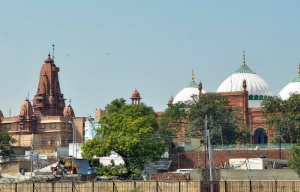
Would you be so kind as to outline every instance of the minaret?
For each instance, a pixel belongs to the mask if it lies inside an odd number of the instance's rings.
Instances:
[[[61,94],[59,80],[58,76],[59,68],[55,65],[53,60],[51,59],[50,52],[41,69],[39,83],[36,95],[34,96],[33,103],[33,107],[34,113],[35,115],[46,116],[61,116],[65,115],[63,114],[65,106],[65,99],[63,98],[63,94]]]
[[[200,81],[198,86],[199,92],[199,100],[202,94],[202,82]]]
[[[173,104],[174,99],[172,95],[168,102],[168,107],[171,107]]]

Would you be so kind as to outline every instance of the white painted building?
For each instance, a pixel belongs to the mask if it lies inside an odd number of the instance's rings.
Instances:
[[[85,123],[85,140],[89,140],[92,139],[97,136],[100,136],[101,139],[102,135],[97,135],[96,130],[97,129],[101,128],[101,125],[97,122],[99,121],[93,121],[91,120],[91,116],[88,116],[87,121]]]

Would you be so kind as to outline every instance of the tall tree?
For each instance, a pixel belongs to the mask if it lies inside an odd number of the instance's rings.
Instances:
[[[290,95],[289,99],[284,101],[279,97],[275,96],[264,100],[261,105],[262,107],[261,113],[263,118],[266,118],[265,124],[270,143],[278,143],[282,137],[286,142],[290,142],[295,143],[300,136],[300,94],[294,93]]]
[[[247,143],[249,141],[250,131],[246,126],[243,119],[243,115],[239,108],[233,108],[229,106],[229,102],[227,97],[219,94],[211,94],[207,93],[209,94],[204,94],[199,98],[195,96],[189,101],[186,104],[189,109],[189,114],[188,112],[187,117],[186,136],[193,136],[199,133],[203,133],[205,125],[205,116],[207,116],[207,126],[210,131],[211,142],[213,145],[222,144],[221,138],[223,138],[223,144]]]
[[[18,142],[17,141],[16,139],[12,138],[11,134],[10,136],[7,130],[5,130],[0,132],[0,156],[9,156],[15,153],[14,152],[11,148],[11,144]]]
[[[219,94],[203,94],[199,99],[196,95],[192,97],[192,99],[186,102],[182,103],[174,104],[171,108],[167,109],[163,122],[165,122],[164,124],[170,127],[175,127],[177,130],[183,128],[185,129],[185,137],[199,137],[199,134],[203,134],[205,125],[205,116],[207,115],[208,124],[208,128],[210,131],[211,143],[215,145],[216,144],[221,144],[221,135],[222,133],[223,143],[226,144],[243,143],[247,143],[249,139],[250,134],[249,130],[244,123],[243,115],[238,108],[233,108],[228,105],[229,103],[228,98]]]
[[[126,176],[130,176],[136,172],[144,169],[144,165],[150,161],[155,162],[159,160],[166,149],[165,142],[162,140],[158,140],[153,137],[154,133],[154,125],[157,125],[157,122],[153,122],[155,119],[153,109],[148,107],[143,103],[136,105],[124,105],[116,112],[110,113],[110,115],[102,117],[99,122],[101,125],[101,129],[97,129],[97,133],[103,135],[103,138],[96,137],[83,143],[82,147],[83,156],[87,158],[92,158],[94,155],[101,156],[106,153],[114,151],[124,158],[126,172]]]
[[[106,107],[105,108],[107,113],[107,117],[108,116],[115,112],[118,113],[121,108],[125,105],[126,105],[126,100],[122,98],[118,99],[113,100],[109,105],[108,103]]]
[[[300,173],[300,141],[298,138],[297,143],[296,143],[292,145],[290,150],[291,156],[288,157],[288,161],[290,168],[295,170],[298,173]]]

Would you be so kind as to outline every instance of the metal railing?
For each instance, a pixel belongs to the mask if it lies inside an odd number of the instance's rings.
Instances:
[[[212,145],[212,150],[214,151],[233,150],[268,150],[279,149],[279,143],[274,143],[276,144],[241,144],[223,145]],[[191,151],[198,150],[200,149],[201,151],[204,150],[204,146],[190,145],[185,145],[184,147],[184,151]],[[292,144],[281,143],[281,149],[290,149]]]

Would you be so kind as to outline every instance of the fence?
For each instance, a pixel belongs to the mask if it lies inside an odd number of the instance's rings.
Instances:
[[[212,149],[213,151],[232,150],[266,150],[279,149],[279,144],[277,143],[273,144],[241,144],[223,145],[212,145]],[[204,146],[190,145],[185,145],[184,148],[185,151],[190,151],[199,150],[204,151]],[[281,143],[281,149],[290,149],[292,144]]]
[[[138,181],[106,182],[101,181],[97,182],[64,182],[42,183],[0,183],[0,191],[3,192],[110,192],[114,191],[119,192],[128,192],[133,189],[139,187],[139,191],[148,192],[212,192],[210,191],[219,192],[243,192],[247,191],[252,192],[300,192],[300,181],[219,181],[215,181],[211,183],[207,182],[201,182],[201,186],[200,188],[200,181]],[[211,186],[213,186],[213,190],[211,190]]]

